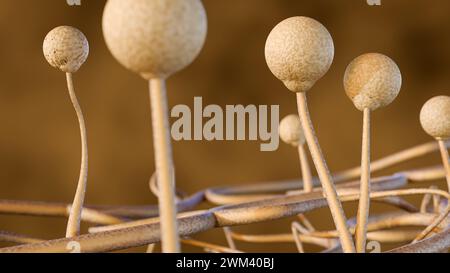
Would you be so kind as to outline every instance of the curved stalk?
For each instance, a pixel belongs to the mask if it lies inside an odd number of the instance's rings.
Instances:
[[[87,134],[85,123],[82,111],[75,93],[73,82],[72,73],[66,73],[67,83],[70,97],[78,118],[80,128],[82,148],[82,156],[80,172],[76,194],[71,208],[67,226],[66,237],[71,238],[79,235],[80,229],[80,225],[82,214],[83,207],[87,185],[88,167],[88,157]]]

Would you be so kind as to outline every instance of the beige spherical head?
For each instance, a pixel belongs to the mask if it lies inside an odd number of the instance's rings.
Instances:
[[[344,86],[346,93],[358,109],[362,111],[367,108],[373,110],[386,106],[393,102],[398,95],[400,91],[402,83],[402,75],[396,63],[390,58],[382,54],[374,53],[369,53],[358,57],[350,63],[346,70],[344,78]]]
[[[450,96],[438,96],[433,98],[426,102],[421,111],[420,116],[421,125],[426,132],[433,137],[439,140],[446,140],[450,139]]]
[[[103,17],[103,32],[106,43],[113,56],[126,68],[139,74],[146,79],[165,78],[188,66],[198,56],[205,42],[207,31],[207,16],[201,0],[108,0],[105,7]]]
[[[89,44],[84,34],[79,30],[73,27],[67,26],[60,26],[50,31],[44,39],[43,48],[43,52],[46,59],[50,65],[63,71],[69,73],[73,73],[77,72],[87,59],[89,52]]]
[[[294,92],[305,92],[312,88],[315,83],[326,74],[332,64],[334,56],[334,45],[332,37],[326,28],[320,23],[312,18],[304,17],[291,17],[278,24],[270,33],[267,40],[265,50],[266,61],[270,69],[275,76],[285,84],[288,89]]]
[[[292,114],[287,116],[280,122],[279,131],[280,138],[287,144],[297,147],[297,146],[305,144],[306,140],[303,131],[300,119],[298,115],[296,115]]]

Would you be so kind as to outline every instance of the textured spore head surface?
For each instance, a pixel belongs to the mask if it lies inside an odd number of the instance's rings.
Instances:
[[[428,134],[437,139],[442,140],[446,140],[450,139],[450,96],[438,96],[429,100],[423,107],[420,114],[420,120],[423,128]]]
[[[168,77],[192,63],[200,52],[205,42],[207,31],[207,18],[205,10],[200,0],[108,0],[105,7],[103,17],[103,32],[106,43],[113,56],[126,68],[139,74],[147,79]]]
[[[50,31],[44,39],[43,48],[43,52],[46,59],[50,65],[63,71],[64,72],[72,73],[77,72],[87,59],[89,52],[89,44],[87,39],[81,31],[73,27],[67,26],[60,26]]]
[[[267,64],[274,75],[285,84],[288,89],[294,92],[304,92],[309,90],[318,80],[324,76],[329,69],[333,61],[334,55],[334,45],[332,37],[326,28],[320,23],[312,18],[304,17],[291,17],[281,22],[273,29],[268,38],[266,44],[265,53]]]
[[[368,53],[358,57],[350,63],[346,70],[344,78],[344,86],[346,93],[358,109],[362,111],[367,108],[373,110],[386,106],[393,102],[398,95],[400,91],[402,83],[402,76],[400,70],[395,62],[390,58],[382,54],[374,53]]]

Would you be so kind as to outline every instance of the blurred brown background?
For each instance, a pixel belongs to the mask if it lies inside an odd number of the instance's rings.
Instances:
[[[368,6],[365,0],[330,1],[326,0],[204,0],[209,19],[209,33],[205,47],[198,59],[187,69],[171,78],[168,84],[170,105],[184,104],[193,105],[193,96],[202,96],[205,104],[281,104],[281,117],[296,111],[294,96],[271,75],[264,61],[264,46],[267,35],[276,24],[287,17],[301,15],[312,17],[322,22],[333,35],[336,48],[335,62],[330,71],[309,94],[312,115],[321,144],[331,169],[335,171],[359,165],[362,114],[355,109],[343,91],[342,80],[346,65],[355,57],[365,52],[379,52],[391,56],[401,68],[405,80],[401,94],[392,105],[375,113],[373,119],[373,159],[431,140],[421,129],[418,119],[420,108],[427,99],[438,94],[449,94],[450,50],[450,3],[446,0],[425,1],[383,0],[380,7]],[[149,204],[157,202],[148,189],[148,180],[154,169],[149,103],[145,82],[119,65],[108,52],[101,31],[101,20],[104,1],[82,0],[82,7],[69,7],[64,0],[1,0],[0,8],[0,199],[9,199],[72,202],[79,173],[80,145],[78,125],[66,88],[64,74],[50,67],[44,59],[41,48],[46,32],[59,25],[72,25],[82,30],[90,40],[91,52],[88,61],[75,77],[76,88],[87,122],[90,159],[87,204]],[[261,153],[257,142],[174,142],[178,186],[189,193],[212,186],[249,184],[261,181],[290,179],[300,177],[297,154],[292,148],[282,144],[277,152]],[[47,239],[64,237],[66,220],[0,216],[0,230],[13,231]],[[274,223],[238,228],[246,232],[290,232],[289,219]],[[241,245],[245,251],[295,251],[294,244],[257,246]],[[321,209],[310,216],[319,228],[331,228],[329,211]],[[439,163],[439,155],[433,155],[402,167],[427,166]],[[225,243],[221,231],[211,231],[196,237],[214,242]],[[355,214],[354,206],[347,209],[348,217]],[[374,211],[385,209],[377,206]]]

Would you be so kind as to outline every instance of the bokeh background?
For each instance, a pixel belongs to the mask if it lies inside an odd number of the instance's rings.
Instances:
[[[369,6],[365,0],[332,1],[328,0],[204,0],[209,19],[209,33],[204,49],[199,57],[190,67],[171,78],[168,84],[170,106],[181,104],[193,105],[193,96],[202,96],[205,104],[275,104],[281,106],[281,116],[296,112],[295,97],[272,76],[265,63],[264,54],[265,39],[273,27],[284,18],[297,15],[310,16],[322,22],[333,35],[336,48],[335,62],[329,72],[308,95],[316,129],[331,170],[336,171],[359,165],[362,114],[355,109],[343,90],[342,79],[346,66],[353,58],[368,52],[379,52],[391,56],[402,70],[404,83],[401,94],[391,106],[376,112],[373,116],[373,159],[431,140],[421,129],[418,118],[422,104],[434,95],[450,93],[450,36],[449,1],[382,0],[381,7]],[[87,204],[134,205],[154,204],[156,200],[148,190],[148,181],[154,169],[151,125],[147,84],[137,76],[121,67],[108,52],[102,36],[101,21],[105,0],[83,0],[80,7],[69,7],[64,0],[1,0],[0,7],[0,199],[72,202],[79,173],[80,143],[77,120],[67,93],[64,74],[50,67],[44,59],[41,48],[44,37],[53,28],[60,25],[72,25],[82,30],[89,39],[91,50],[89,60],[75,76],[76,88],[87,122],[90,159]],[[253,184],[263,181],[292,179],[300,176],[297,154],[291,147],[282,144],[277,152],[259,152],[259,142],[178,142],[173,144],[179,188],[190,193],[213,186]],[[47,219],[16,216],[0,216],[0,230],[12,231],[46,239],[64,237],[66,219]],[[238,228],[238,231],[253,233],[288,233],[291,219]],[[295,251],[294,244],[256,245],[239,244],[245,251]],[[320,210],[309,215],[318,228],[331,228],[329,210]],[[439,156],[435,154],[399,167],[408,168],[438,164]],[[225,240],[221,230],[215,230],[195,237],[200,239],[223,244]],[[353,204],[346,207],[349,218],[357,213]],[[384,210],[382,206],[375,206],[373,211]],[[185,246],[186,251],[200,251]],[[443,180],[437,184],[444,187]]]

